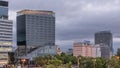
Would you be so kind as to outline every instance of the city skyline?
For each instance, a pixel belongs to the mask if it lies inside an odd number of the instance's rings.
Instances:
[[[100,1],[96,1],[94,0],[90,1],[86,0],[76,1],[71,0],[67,1],[62,1],[64,0],[58,1],[54,0],[50,1],[51,0],[38,1],[40,0],[33,1],[25,0],[27,1],[22,0],[18,1],[14,0],[6,0],[10,2],[9,6],[10,6],[9,10],[10,10],[9,16],[10,14],[10,19],[14,20],[14,23],[16,23],[15,20],[16,15],[15,15],[18,10],[27,9],[47,10],[51,10],[55,12],[56,14],[56,26],[57,24],[56,33],[56,44],[61,46],[63,50],[71,46],[71,48],[74,41],[89,40],[93,42],[94,42],[94,33],[99,32],[97,31],[102,31],[111,30],[111,31],[113,34],[113,38],[114,44],[113,44],[115,51],[116,49],[116,48],[120,47],[120,31],[118,31],[119,27],[120,23],[119,25],[120,19],[119,21],[120,15],[119,16],[120,7],[119,3],[120,4],[119,0],[109,0],[103,1],[105,0]],[[24,4],[24,6],[20,5],[23,4]],[[14,29],[14,33],[15,35],[15,31]],[[30,4],[33,3],[33,5]],[[15,30],[15,25],[14,28]],[[49,1],[49,5],[48,3]]]

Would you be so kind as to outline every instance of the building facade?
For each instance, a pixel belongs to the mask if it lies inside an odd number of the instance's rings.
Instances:
[[[58,46],[60,45],[56,45],[57,49],[57,54],[60,55],[61,55],[62,52],[60,47]]]
[[[12,26],[13,22],[9,20],[4,20],[0,19],[0,65],[3,64],[7,64],[8,62],[8,58],[9,60],[8,56],[8,52],[12,52],[12,41],[13,43],[12,38]]]
[[[71,55],[73,54],[73,50],[74,49],[70,48],[66,51],[66,54]]]
[[[101,45],[102,49],[101,47],[101,57],[106,58],[110,58],[113,54],[113,44],[112,33],[109,31],[103,31],[95,33],[95,44],[97,44]]]
[[[96,45],[98,46],[95,46],[91,44],[80,42],[75,42],[73,45],[73,55],[77,57],[79,56],[88,57],[101,57],[101,50],[100,46]]]
[[[24,10],[17,12],[17,45],[19,46],[23,46],[27,47],[25,49],[29,51],[27,51],[28,53],[31,49],[36,48],[42,47],[45,46],[55,46],[55,13],[51,11],[34,10],[33,10]]]
[[[8,19],[8,2],[6,1],[0,1],[0,18],[4,19]]]
[[[8,53],[11,52],[12,52],[12,44],[13,43],[12,36],[13,38],[12,34],[13,36],[12,32],[13,22],[10,20],[8,20],[8,2],[6,1],[0,1],[0,67],[3,66],[3,65],[8,63],[9,61],[8,62],[9,58],[9,57]]]
[[[55,55],[56,53],[57,48],[56,50],[57,46],[44,46],[39,48],[38,48],[33,51],[30,52],[26,55],[20,56],[22,57],[19,56],[18,58],[25,58],[31,60],[33,60],[36,56],[40,56],[51,55]]]
[[[101,46],[99,45],[95,45],[93,46],[94,50],[94,54],[95,56],[93,57],[101,57]]]

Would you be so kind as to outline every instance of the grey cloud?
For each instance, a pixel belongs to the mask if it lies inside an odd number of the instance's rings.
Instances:
[[[55,12],[56,14],[56,40],[59,41],[63,40],[61,41],[68,42],[69,40],[69,43],[60,44],[63,42],[57,44],[63,46],[67,45],[66,47],[72,43],[73,43],[72,41],[76,39],[80,40],[87,39],[91,40],[94,39],[94,33],[100,31],[107,30],[111,30],[114,36],[120,36],[120,31],[117,29],[120,29],[120,4],[119,0],[8,0],[10,3],[10,11],[12,11],[16,12],[23,9],[28,9],[45,10],[51,10]]]
[[[110,13],[99,16],[90,15],[87,19],[87,17],[84,17],[82,20],[78,18],[79,19],[74,18],[73,17],[74,21],[69,21],[65,23],[68,23],[64,25],[60,24],[59,24],[58,28],[59,26],[58,30],[61,31],[57,33],[57,35],[61,34],[64,35],[61,37],[68,39],[70,39],[69,34],[70,35],[73,36],[71,39],[76,38],[80,38],[80,36],[81,34],[83,38],[90,36],[92,36],[95,32],[105,30],[111,30],[114,34],[115,32],[115,35],[120,33],[118,30],[119,27],[120,29],[119,25],[120,27],[120,21],[119,17],[120,19],[119,11],[115,13],[111,13],[110,11]],[[68,38],[64,37],[65,36],[68,36]],[[69,17],[68,18],[69,20]],[[61,27],[63,28],[60,28]]]

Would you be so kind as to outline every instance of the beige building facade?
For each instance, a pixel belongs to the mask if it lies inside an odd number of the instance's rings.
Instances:
[[[75,42],[73,45],[73,55],[77,57],[79,56],[88,57],[101,57],[101,50],[99,45],[97,46],[95,46],[91,44],[80,42]]]

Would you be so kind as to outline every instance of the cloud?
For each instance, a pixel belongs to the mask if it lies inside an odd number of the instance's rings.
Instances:
[[[67,46],[72,45],[73,41],[76,40],[87,40],[85,39],[91,40],[94,44],[93,39],[94,41],[94,33],[99,32],[97,31],[109,30],[113,33],[114,37],[114,43],[116,43],[118,44],[115,44],[115,48],[119,48],[118,43],[119,42],[117,38],[116,40],[116,37],[120,36],[120,31],[117,29],[120,29],[120,1],[118,0],[8,0],[10,3],[10,18],[14,20],[15,23],[15,15],[17,11],[24,9],[28,9],[43,10],[51,10],[55,12],[56,14],[56,43],[59,42],[58,45],[61,45],[63,49],[65,46],[67,49]]]
[[[14,11],[9,11],[9,19],[12,20],[13,20],[13,46],[16,47],[16,12]]]

